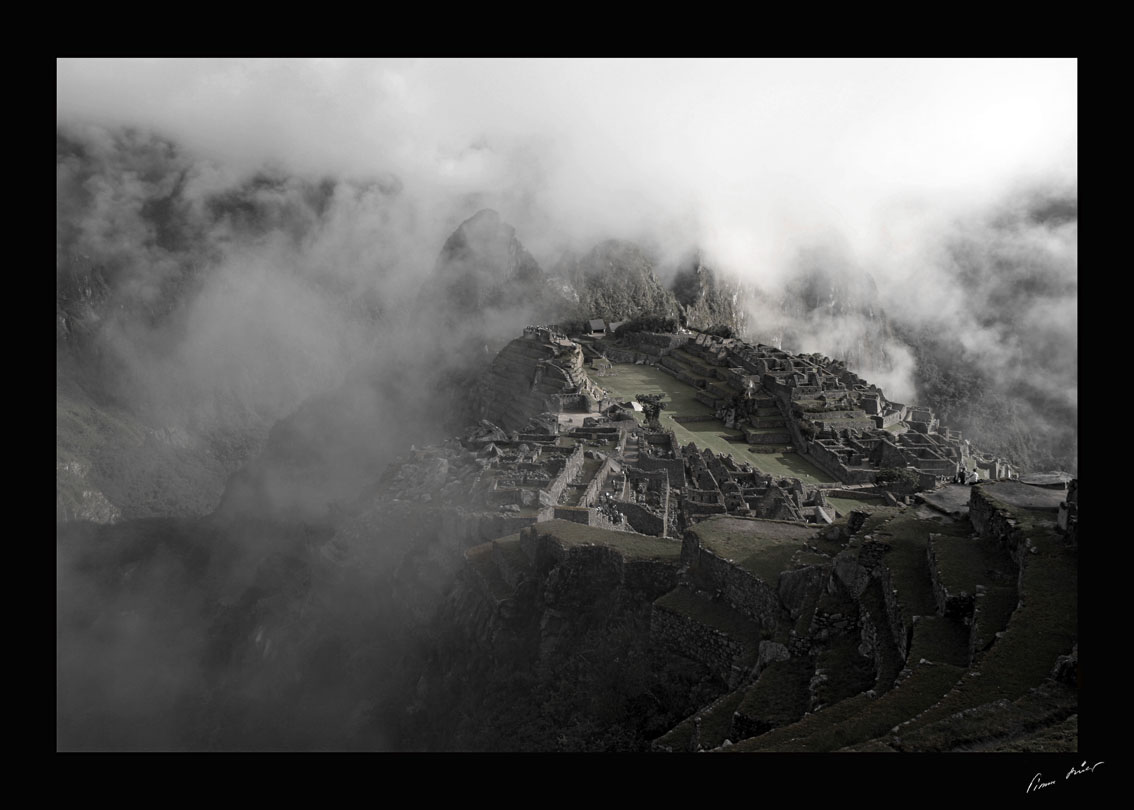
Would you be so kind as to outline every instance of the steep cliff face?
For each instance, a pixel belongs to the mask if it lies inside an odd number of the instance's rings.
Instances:
[[[582,256],[569,256],[564,258],[556,269],[558,274],[569,280],[578,296],[576,317],[585,319],[596,318],[615,321],[650,315],[678,319],[678,304],[672,292],[664,287],[655,275],[653,261],[641,247],[632,243],[618,240],[606,240]]]
[[[736,336],[742,335],[746,321],[740,300],[741,292],[739,283],[724,280],[715,270],[703,263],[700,254],[695,254],[678,268],[672,283],[673,292],[680,308],[681,317],[685,326],[702,331],[721,326],[727,327]]]
[[[599,543],[578,542],[584,527],[562,521],[552,521],[467,551],[465,567],[430,633],[430,650],[404,729],[403,744],[413,750],[548,750],[573,751],[645,750],[648,739],[668,727],[700,700],[712,695],[711,676],[704,666],[689,660],[653,658],[649,648],[650,602],[676,584],[678,543],[626,533],[585,529],[588,539],[601,538]]]

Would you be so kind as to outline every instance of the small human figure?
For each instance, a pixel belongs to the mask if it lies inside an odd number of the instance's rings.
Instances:
[[[972,470],[969,474],[967,480],[967,485],[972,485],[976,484],[980,480],[978,472],[976,470]]]

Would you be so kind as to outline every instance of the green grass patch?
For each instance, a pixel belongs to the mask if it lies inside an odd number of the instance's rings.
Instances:
[[[921,616],[913,626],[909,657],[909,661],[913,663],[919,662],[923,658],[934,663],[945,663],[965,668],[969,662],[968,646],[969,636],[969,628],[957,621],[941,616]]]
[[[804,541],[814,538],[817,532],[814,527],[780,521],[737,518],[729,516],[714,516],[693,526],[694,531],[705,548],[769,583],[774,585],[781,571],[791,566],[792,557],[801,548]]]
[[[659,744],[665,745],[676,751],[685,751],[689,750],[695,727],[696,718],[701,717],[700,743],[703,748],[710,749],[718,746],[731,734],[732,717],[744,696],[744,689],[738,689],[716,700],[708,707],[687,718],[657,740]]]
[[[515,570],[520,571],[531,570],[531,561],[520,545],[519,539],[520,535],[516,533],[494,541],[498,551],[509,565]]]
[[[985,593],[977,602],[979,609],[974,616],[974,647],[976,652],[980,652],[988,648],[995,640],[997,633],[1005,629],[1018,602],[1018,596],[1015,584],[988,588]]]
[[[917,665],[908,677],[892,690],[866,704],[861,711],[842,726],[842,736],[830,732],[826,734],[827,740],[824,745],[810,750],[829,751],[874,739],[887,734],[896,726],[923,711],[941,698],[964,674],[963,668],[945,664]]]
[[[575,480],[580,483],[589,483],[598,471],[602,464],[602,460],[584,457],[578,476]]]
[[[817,656],[815,665],[817,670],[822,669],[827,679],[816,685],[815,697],[819,704],[826,705],[833,704],[870,689],[875,679],[873,661],[858,654],[858,637],[844,637],[839,639]]]
[[[717,701],[702,715],[700,741],[703,748],[708,749],[717,747],[726,740],[731,732],[733,715],[743,698],[743,690],[737,690]]]
[[[758,679],[747,691],[737,710],[743,715],[776,728],[789,724],[801,718],[808,707],[809,699],[808,685],[812,672],[810,660],[806,657],[795,657],[787,660],[775,661],[762,670]]]
[[[623,364],[615,364],[608,375],[595,380],[614,397],[622,401],[633,401],[638,394],[663,394],[666,408],[662,411],[663,415],[675,413],[679,415],[712,415],[712,409],[695,399],[696,389],[651,365]],[[636,414],[640,419],[642,414]]]
[[[801,566],[818,565],[823,565],[831,562],[831,558],[827,555],[809,551],[803,551],[795,555],[793,559],[793,565],[797,567]]]
[[[911,674],[895,688],[875,699],[857,695],[814,713],[792,727],[779,730],[756,740],[752,750],[804,752],[828,752],[874,739],[888,733],[893,728],[937,701],[964,674],[961,668],[948,665],[922,665],[914,668]]]
[[[836,483],[837,479],[819,468],[806,459],[806,457],[794,452],[760,453],[748,452],[742,460],[746,460],[763,473],[771,475],[777,479],[788,477],[795,477],[808,484],[828,483]]]
[[[662,538],[604,529],[563,520],[554,520],[536,524],[535,528],[539,535],[550,535],[559,541],[566,547],[593,545],[605,546],[617,551],[625,557],[641,559],[676,560],[680,557],[681,542],[673,539]]]
[[[1075,690],[1059,687],[1055,689],[1042,688],[1028,693],[1015,701],[998,700],[978,706],[961,714],[939,720],[913,732],[901,735],[901,749],[909,751],[1014,750],[1074,751],[1075,747],[1068,747],[1068,738],[1062,729],[1048,734],[1051,729],[1069,728],[1065,724],[1076,716],[1079,704]]]
[[[935,538],[934,547],[938,577],[950,593],[966,592],[974,594],[976,585],[992,586],[1014,581],[1016,573],[1015,566],[1010,557],[998,540],[971,536],[969,526],[962,522],[942,522]]]
[[[839,517],[844,517],[854,510],[860,510],[870,505],[876,505],[881,501],[876,498],[870,501],[841,497],[828,497],[828,502],[837,510]]]
[[[974,661],[969,675],[937,706],[915,721],[918,728],[963,710],[1001,699],[1014,700],[1047,679],[1057,657],[1070,651],[1077,631],[1077,567],[1074,555],[1062,548],[1061,538],[1052,530],[1030,534],[1039,553],[1027,556],[1021,583],[1021,605],[1012,613],[1002,636],[994,642],[987,652]]]
[[[870,700],[864,696],[860,695],[843,701],[806,716],[799,721],[738,743],[726,750],[730,752],[769,751],[796,752],[814,750],[832,750],[829,748],[810,748],[810,741],[814,734],[840,727],[844,720],[859,711]]]
[[[661,412],[659,420],[664,429],[672,430],[678,442],[683,446],[693,441],[699,448],[709,448],[715,452],[731,455],[739,461],[752,461],[745,452],[747,446],[743,432],[726,428],[716,420],[683,424],[675,421],[675,416],[713,416],[714,410],[695,399],[696,389],[653,366],[630,364],[616,364],[609,375],[596,379],[613,397],[621,401],[633,401],[638,394],[660,394],[664,396],[665,409]],[[639,424],[644,424],[644,414],[634,413]]]
[[[998,752],[1023,753],[1063,753],[1079,751],[1078,726],[1078,713],[1046,728],[1039,729],[1007,742],[997,744],[994,750]]]
[[[914,615],[935,615],[937,608],[927,562],[928,533],[941,527],[937,521],[920,518],[908,511],[893,516],[873,530],[874,540],[890,545],[891,551],[881,559],[890,572],[893,586],[898,589],[898,602],[907,621]],[[875,515],[867,520],[868,526]],[[859,535],[867,533],[864,529]]]
[[[685,616],[706,626],[719,631],[743,646],[742,666],[754,666],[759,643],[766,636],[758,624],[721,601],[715,601],[699,595],[684,587],[678,587],[656,600],[655,605],[681,616]]]
[[[792,558],[800,545],[785,543],[778,545],[766,547],[739,562],[740,567],[773,586],[777,584],[779,573],[792,567]]]

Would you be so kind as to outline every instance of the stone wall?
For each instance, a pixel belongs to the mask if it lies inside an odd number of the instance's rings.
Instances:
[[[682,509],[687,517],[695,517],[699,518],[717,514],[725,514],[727,510],[726,506],[722,503],[705,503],[693,501],[686,498],[682,500]]]
[[[907,621],[901,609],[889,569],[883,566],[876,572],[881,588],[885,608],[895,646],[903,660],[907,659],[912,638],[912,617]]]
[[[859,603],[859,640],[858,653],[873,660],[876,674],[880,671],[883,658],[883,646],[893,642],[891,638],[887,637],[880,628],[885,620],[885,616],[877,616],[863,603]]]
[[[705,414],[700,415],[686,416],[675,416],[674,421],[681,424],[695,423],[713,421],[719,421],[715,415]]]
[[[757,432],[753,430],[745,430],[747,443],[754,445],[786,445],[791,443],[791,436],[786,426],[784,430],[770,433],[768,432]]]
[[[615,347],[606,347],[605,353],[609,360],[614,363],[637,364],[648,364],[650,360],[649,356],[643,353],[628,349],[624,349]]]
[[[691,567],[698,561],[701,546],[698,538],[695,532],[686,529],[682,538],[681,562],[683,566]]]
[[[786,612],[781,605],[777,592],[777,585],[767,583],[748,572],[730,563],[701,545],[695,566],[699,580],[707,589],[720,591],[723,599],[732,607],[755,621],[763,628],[774,628],[777,623],[786,619]]]
[[[801,399],[808,399],[814,397],[822,392],[822,387],[814,385],[796,385],[790,387],[790,396],[792,400]]]
[[[860,603],[867,588],[877,587],[881,594],[886,623],[891,631],[894,645],[903,659],[907,656],[912,633],[912,623],[904,620],[889,568],[883,563],[890,546],[867,540],[859,549],[857,555],[851,550],[842,551],[835,557],[832,581],[838,581],[850,597]],[[881,623],[881,616],[874,620]],[[876,638],[872,643],[877,646]]]
[[[1002,508],[989,498],[979,484],[970,488],[969,517],[974,527],[982,536],[998,538],[1004,543],[1016,564],[1021,567],[1026,550],[1016,532],[1017,523],[1008,511]]]
[[[624,561],[622,572],[622,584],[627,589],[646,598],[653,599],[665,594],[677,587],[678,581],[677,569],[672,563],[650,560],[629,559]]]
[[[856,484],[871,483],[875,481],[877,471],[870,469],[850,467],[843,463],[838,453],[817,442],[804,442],[809,460],[821,469],[838,479],[843,484]]]
[[[612,589],[625,589],[636,598],[654,600],[677,586],[677,563],[658,560],[624,558],[617,549],[601,545],[583,545],[565,546],[554,536],[554,531],[535,526],[521,533],[520,543],[539,572],[547,578],[547,589],[558,593],[560,606],[568,599],[579,604],[585,609],[593,605],[596,597],[610,598]]]
[[[655,350],[662,350],[667,353],[688,343],[691,337],[687,334],[665,333],[640,332],[631,334],[630,340],[636,343],[639,348],[644,351]]]
[[[639,458],[637,466],[645,471],[664,470],[668,473],[671,486],[680,487],[684,484],[685,478],[684,463],[681,457],[681,450],[674,440],[671,446],[676,458],[659,458],[650,454],[648,450],[649,443],[639,445]],[[668,435],[672,441],[672,434]]]
[[[594,506],[598,499],[613,467],[613,460],[609,457],[604,459],[598,471],[588,484],[579,500],[578,505],[588,507]]]
[[[881,496],[869,491],[842,488],[838,485],[832,484],[819,484],[815,486],[824,490],[827,496],[860,499],[870,503],[881,502]]]
[[[655,603],[652,607],[650,623],[651,644],[674,650],[705,665],[731,688],[735,687],[743,676],[741,664],[745,651],[743,645],[717,630],[701,623],[686,615],[676,613]]]
[[[666,536],[666,521],[663,515],[656,514],[637,503],[627,502],[620,502],[615,506],[626,518],[630,526],[635,532],[656,536]]]
[[[810,565],[780,572],[777,584],[777,595],[793,621],[801,616],[810,600],[818,597],[821,587],[829,580],[832,568],[832,564]]]
[[[877,463],[880,468],[905,468],[907,464],[906,455],[892,442],[884,438],[880,442],[878,450],[878,458]]]
[[[937,607],[938,614],[949,618],[967,621],[972,615],[974,604],[974,594],[965,591],[951,592],[942,580],[937,561],[937,547],[942,541],[942,536],[936,533],[928,533],[927,558],[933,591]],[[960,542],[955,539],[945,539],[945,542]]]
[[[556,506],[554,509],[554,519],[565,520],[586,525],[591,525],[591,510],[582,506]]]
[[[575,478],[582,466],[584,459],[584,449],[582,444],[576,444],[572,451],[567,457],[563,468],[555,477],[546,490],[552,505],[557,503],[570,482]]]

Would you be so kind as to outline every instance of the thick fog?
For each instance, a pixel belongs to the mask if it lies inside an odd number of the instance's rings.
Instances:
[[[269,345],[285,321],[302,357],[346,359],[356,347],[353,335],[322,329],[326,315],[283,279],[266,292],[267,273],[325,273],[387,301],[406,292],[428,270],[448,232],[481,207],[495,208],[546,270],[565,243],[581,250],[609,236],[641,240],[667,258],[698,245],[713,266],[754,286],[755,337],[774,337],[767,309],[817,248],[828,252],[837,273],[870,274],[888,317],[914,321],[951,312],[943,321],[994,363],[1021,364],[967,310],[984,304],[955,274],[957,243],[969,254],[989,250],[978,283],[992,283],[1006,256],[1075,279],[1075,224],[1017,219],[1008,232],[994,224],[1024,196],[1049,194],[1076,199],[1076,66],[1074,60],[667,60],[61,60],[58,65],[59,124],[132,125],[169,138],[194,162],[183,193],[191,200],[270,166],[289,176],[356,184],[350,193],[337,184],[331,207],[297,246],[267,239],[254,251],[226,257],[241,266],[220,301],[206,298],[198,315],[207,327],[189,354],[209,354],[209,340],[242,343],[230,325],[246,294],[258,298],[253,325]],[[1074,322],[1075,284],[1057,298],[1037,302],[1021,287],[1023,322]],[[843,320],[790,348],[824,351],[823,331],[837,344],[854,342],[854,326]],[[898,349],[889,395],[905,401],[915,394]],[[394,185],[397,195],[379,200],[365,190]],[[116,238],[136,239],[127,222],[114,222]],[[108,218],[123,217],[119,199],[103,211]],[[1074,380],[1059,380],[1072,395]]]
[[[251,448],[276,452],[227,484],[223,514],[315,522],[358,497],[408,444],[438,439],[465,415],[451,393],[473,361],[486,362],[499,342],[518,335],[536,309],[513,301],[475,321],[421,295],[453,230],[483,208],[494,209],[544,271],[610,237],[635,241],[649,249],[663,282],[694,248],[720,274],[739,283],[749,339],[843,359],[898,402],[933,396],[975,439],[1017,430],[1019,447],[1042,434],[1074,465],[1077,430],[1077,70],[1075,60],[306,60],[61,59],[57,63],[57,284],[69,296],[60,330],[90,330],[92,343],[82,365],[108,401],[145,421],[216,442],[217,430],[276,431]],[[339,712],[359,747],[392,745],[381,725],[357,732],[358,695],[382,692],[357,659],[360,640],[396,633],[367,576],[356,571],[337,583],[315,579],[292,589],[323,609],[315,629],[292,647],[332,660],[350,659],[353,682],[313,688],[296,701],[296,731],[272,731],[273,703],[240,704],[239,695],[279,681],[279,667],[218,676],[216,638],[246,638],[245,659],[267,668],[274,614],[229,636],[218,632],[251,579],[288,593],[288,574],[264,573],[257,560],[283,541],[263,528],[195,568],[176,530],[135,574],[109,540],[88,555],[92,527],[70,530],[59,546],[59,734],[77,747],[169,748],[210,739],[206,718],[228,716],[231,706],[199,707],[200,683],[242,707],[250,732],[225,738],[219,747],[336,747],[343,739],[326,712]],[[374,571],[395,565],[398,554],[355,549]],[[977,406],[949,397],[965,373]],[[93,575],[104,556],[122,569],[108,579]],[[371,640],[375,659],[399,657]]]

